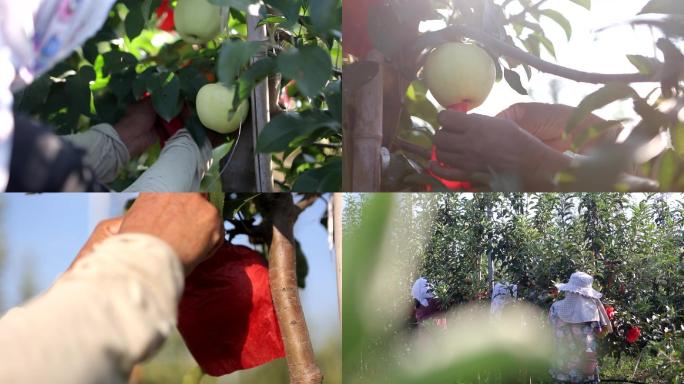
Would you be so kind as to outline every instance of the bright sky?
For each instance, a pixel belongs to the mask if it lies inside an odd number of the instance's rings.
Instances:
[[[648,0],[593,0],[591,12],[567,0],[549,0],[542,7],[556,10],[563,14],[571,23],[573,32],[569,43],[562,28],[548,18],[542,17],[541,24],[549,39],[554,43],[557,57],[556,63],[566,67],[592,72],[607,73],[632,73],[637,71],[626,58],[627,53],[654,56],[654,38],[648,28],[643,27],[633,28],[624,22],[634,18]],[[504,80],[496,84],[486,102],[474,111],[484,114],[494,115],[514,103],[530,101],[552,102],[549,84],[553,78],[561,80],[559,102],[568,105],[576,105],[588,94],[596,90],[599,86],[562,79],[533,70],[532,80],[528,82],[524,70],[517,69],[530,96],[523,96],[514,91]],[[599,110],[598,114],[605,118],[634,117],[629,101]],[[642,96],[649,92],[656,85],[648,84],[634,86]],[[542,58],[553,63],[554,59],[542,48]],[[619,25],[598,33],[594,31],[615,24]],[[511,12],[516,13],[521,10],[509,5]],[[431,28],[438,28],[437,24],[424,27]]]
[[[28,266],[33,269],[39,291],[44,291],[69,265],[95,225],[101,220],[121,214],[126,202],[135,196],[127,194],[42,194],[36,195],[14,194],[2,194],[0,198],[0,232],[8,258],[7,263],[0,278],[0,289],[5,307],[19,304],[20,298],[19,288],[22,276]],[[333,337],[339,340],[341,336],[337,302],[337,291],[334,256],[328,245],[327,231],[318,222],[320,215],[326,208],[325,202],[319,201],[302,214],[295,226],[295,235],[300,241],[308,260],[310,271],[306,281],[308,287],[301,291],[302,303],[315,345],[322,345]]]

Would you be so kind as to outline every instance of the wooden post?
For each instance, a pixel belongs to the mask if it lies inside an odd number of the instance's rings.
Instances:
[[[375,58],[372,52],[367,59],[378,62],[379,68],[377,74],[366,83],[351,93],[349,107],[353,108],[353,114],[351,124],[347,133],[351,133],[351,153],[352,159],[351,170],[348,174],[351,178],[351,182],[347,184],[353,192],[375,192],[380,190],[381,174],[381,163],[380,150],[382,141],[383,121],[383,71],[382,66],[383,58],[379,53]]]
[[[254,133],[252,137],[253,148],[256,148],[257,139],[270,119],[269,102],[269,93],[268,80],[263,80],[254,89],[251,94],[251,113]],[[271,155],[267,154],[254,153],[254,164],[256,176],[256,192],[274,192],[274,186]],[[256,26],[261,18],[259,14],[261,4],[253,4],[248,7],[247,17],[248,41],[267,41],[267,37],[266,26]],[[252,58],[250,62],[254,63],[266,55],[266,50]]]

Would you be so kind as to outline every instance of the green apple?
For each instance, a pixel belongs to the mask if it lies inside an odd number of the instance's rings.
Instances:
[[[424,66],[424,75],[427,85],[435,99],[443,106],[447,108],[460,103],[465,103],[469,109],[475,108],[484,102],[491,90],[496,77],[496,70],[493,60],[486,51],[474,44],[454,43],[446,43],[434,49],[429,55]]]
[[[235,131],[246,118],[249,108],[247,101],[243,100],[235,111],[233,108],[233,103],[235,92],[235,88],[226,86],[220,83],[216,83],[203,86],[198,93],[196,99],[196,106],[199,119],[205,127],[222,134],[226,134]]]
[[[215,38],[220,33],[221,17],[221,8],[208,2],[207,0],[178,0],[176,5],[174,17],[176,30],[184,41],[194,44],[203,44]]]

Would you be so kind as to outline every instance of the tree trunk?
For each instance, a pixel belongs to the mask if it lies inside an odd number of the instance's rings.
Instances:
[[[342,239],[343,232],[342,221],[342,202],[343,198],[341,193],[335,193],[333,197],[333,232],[335,249],[336,263],[336,272],[337,280],[339,315],[341,319],[342,313]]]
[[[296,257],[293,230],[294,224],[298,215],[301,210],[293,203],[291,194],[277,194],[267,197],[272,208],[268,219],[272,224],[272,238],[269,253],[269,276],[272,295],[277,316],[284,343],[291,384],[320,384],[324,378],[316,362],[299,295],[296,272]]]

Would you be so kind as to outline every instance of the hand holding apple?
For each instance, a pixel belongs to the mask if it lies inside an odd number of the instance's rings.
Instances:
[[[233,103],[235,92],[235,87],[226,86],[220,83],[208,84],[201,88],[197,95],[196,102],[198,117],[204,126],[216,132],[223,134],[227,134],[235,131],[245,119],[249,109],[249,105],[245,99],[241,102],[236,110],[233,110]]]
[[[430,91],[437,101],[446,108],[466,113],[471,109],[482,104],[491,90],[496,76],[496,72],[492,58],[482,49],[476,45],[459,43],[445,43],[434,49],[429,55],[424,66],[425,79]],[[454,190],[471,189],[471,184],[464,182],[451,180],[441,177],[430,170],[428,171],[431,175],[439,180],[449,189]],[[437,157],[436,148],[434,146],[430,160],[444,166]]]
[[[176,30],[184,41],[194,44],[203,44],[217,37],[221,30],[221,7],[212,4],[205,0],[178,0],[175,11],[174,18]]]
[[[476,114],[467,114],[451,110],[440,112],[439,121],[443,128],[436,133],[434,141],[436,145],[436,154],[440,161],[451,167],[457,167],[457,170],[443,167],[437,162],[432,163],[431,171],[441,177],[462,180],[471,180],[474,174],[488,174],[492,171],[501,174],[506,174],[518,177],[526,189],[548,190],[552,187],[548,184],[551,175],[567,167],[569,160],[561,153],[551,148],[510,120]]]

